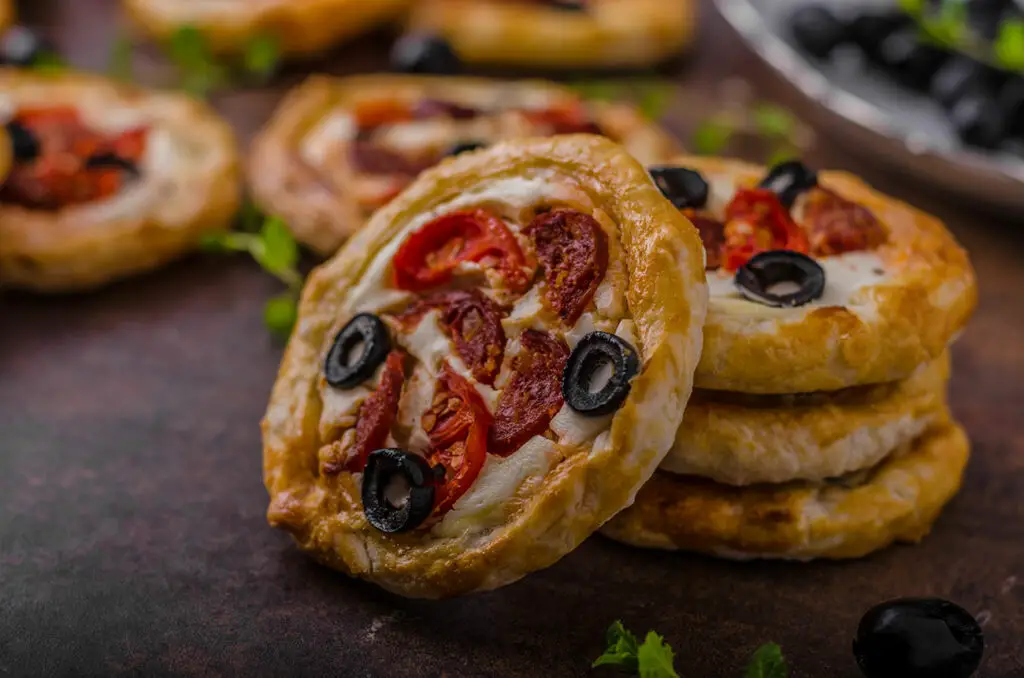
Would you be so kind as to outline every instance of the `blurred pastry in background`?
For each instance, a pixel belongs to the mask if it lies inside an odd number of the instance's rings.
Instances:
[[[694,30],[696,0],[419,0],[413,7],[408,26],[412,34],[444,38],[459,58],[470,64],[514,65],[541,68],[635,68],[653,65],[677,54],[690,42]]]
[[[13,0],[0,0],[0,31],[4,31],[13,23],[15,14],[13,4]]]
[[[602,134],[622,144],[635,157],[645,163],[666,162],[679,148],[674,140],[630,103],[585,100],[573,89],[541,81],[506,82],[486,79],[375,75],[340,79],[315,75],[285,98],[270,122],[254,141],[247,168],[252,195],[264,212],[283,217],[299,240],[321,254],[330,254],[374,212],[405,188],[419,173],[447,157],[507,139],[574,133]]]
[[[270,39],[275,41],[278,52],[285,56],[316,54],[395,17],[409,5],[409,0],[216,0],[123,0],[128,14],[139,27],[159,41],[167,41],[182,27],[194,27],[201,32],[216,53],[242,53],[254,39]]]
[[[184,94],[147,91],[119,84],[104,78],[70,71],[42,74],[5,68],[0,71],[0,117],[8,167],[0,192],[0,284],[52,292],[84,289],[155,268],[195,248],[204,232],[226,228],[240,203],[240,172],[235,140],[230,128],[206,105]]]

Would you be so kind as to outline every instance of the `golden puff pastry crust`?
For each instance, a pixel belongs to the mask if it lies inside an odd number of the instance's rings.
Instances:
[[[820,481],[873,467],[895,450],[913,441],[942,418],[945,407],[945,389],[949,371],[948,354],[923,366],[906,380],[880,385],[854,387],[837,392],[780,396],[747,395],[696,390],[689,402],[675,444],[660,468],[665,471],[705,477],[720,483],[737,486],[764,483],[781,483],[797,480]]]
[[[49,293],[86,289],[158,267],[194,249],[205,232],[226,228],[238,210],[241,197],[240,163],[233,131],[208,106],[180,93],[150,91],[119,84],[101,77],[73,72],[44,75],[4,68],[0,73],[0,100],[6,104],[6,115],[13,115],[19,106],[73,107],[87,124],[111,132],[133,127],[147,127],[146,151],[140,164],[141,177],[128,183],[113,197],[49,211],[0,202],[0,283]]]
[[[409,5],[409,0],[123,0],[124,7],[134,23],[147,33],[161,41],[169,40],[182,26],[196,27],[207,38],[212,49],[219,53],[241,53],[253,38],[269,36],[277,40],[280,53],[287,56],[316,54],[395,17]]]
[[[359,203],[354,191],[360,175],[345,152],[325,152],[334,130],[348,127],[347,120],[359,103],[389,100],[411,105],[424,100],[439,100],[465,106],[493,110],[532,108],[579,102],[579,95],[568,88],[544,81],[505,82],[480,78],[379,75],[334,78],[318,75],[310,78],[286,97],[268,124],[254,141],[248,162],[248,176],[254,198],[265,211],[283,216],[299,240],[321,254],[330,255],[366,221],[375,209]],[[625,146],[639,161],[650,164],[666,161],[679,147],[674,139],[629,104],[585,101],[586,110],[609,137]],[[459,134],[494,134],[499,141],[531,134],[523,120],[503,120],[496,116],[489,124],[447,122],[433,129],[447,145],[457,143]],[[430,132],[416,134],[422,140]]]
[[[302,549],[329,566],[410,597],[443,597],[499,587],[559,560],[626,505],[655,470],[671,444],[690,393],[692,372],[698,359],[706,298],[699,238],[692,226],[661,196],[642,167],[620,147],[601,137],[577,135],[514,141],[448,159],[422,175],[311,276],[303,292],[297,325],[285,354],[263,423],[265,483],[270,495],[269,522],[289,531]],[[565,437],[539,440],[557,451],[548,470],[523,481],[513,495],[489,513],[488,525],[474,523],[473,513],[454,530],[448,519],[460,509],[460,502],[437,524],[397,535],[382,534],[367,522],[359,497],[360,474],[325,475],[318,467],[326,393],[322,386],[321,367],[335,331],[366,306],[367,281],[390,271],[393,247],[427,220],[455,209],[485,208],[509,215],[538,212],[553,206],[590,212],[609,236],[611,291],[618,289],[624,301],[619,312],[631,322],[642,365],[623,404],[600,425],[604,427],[592,443],[574,444]],[[386,263],[385,273],[377,268],[380,254]],[[522,448],[507,458],[513,465]]]
[[[546,6],[540,2],[511,2],[507,0],[421,0],[414,5],[409,21],[410,29],[439,33],[449,41],[460,58],[470,63],[534,67],[593,68],[644,67],[663,61],[681,51],[691,41],[695,24],[696,2],[688,0],[587,0],[583,9],[572,11]]]
[[[13,4],[13,0],[0,0],[0,31],[3,31],[13,23],[15,18],[15,13]]]
[[[919,365],[937,359],[970,318],[977,301],[976,279],[967,254],[938,219],[876,190],[848,172],[820,171],[818,184],[871,211],[887,231],[889,239],[872,253],[851,252],[847,260],[832,256],[836,269],[819,257],[826,273],[826,292],[823,299],[798,308],[772,308],[744,300],[733,289],[730,276],[721,271],[708,271],[711,294],[705,334],[705,348],[695,379],[697,388],[754,393],[794,393],[837,390],[856,385],[888,382],[907,378]],[[730,159],[684,156],[673,163],[700,171],[712,186],[754,186],[766,174],[765,168]],[[884,275],[879,279],[872,276],[879,266]],[[824,303],[829,298],[839,298],[839,303]]]
[[[942,509],[958,490],[969,455],[969,442],[963,429],[952,423],[943,423],[929,430],[904,454],[892,457],[861,477],[823,483],[797,483],[736,488],[689,476],[660,472],[640,491],[635,504],[608,523],[602,531],[607,537],[640,547],[697,551],[731,559],[762,558],[804,560],[817,558],[844,559],[864,556],[895,542],[917,542],[927,535]]]

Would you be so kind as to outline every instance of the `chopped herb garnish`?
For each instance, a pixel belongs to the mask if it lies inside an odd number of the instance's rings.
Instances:
[[[279,66],[280,58],[279,40],[275,36],[269,35],[258,35],[249,41],[243,54],[243,64],[246,72],[262,80],[266,80],[273,76]]]
[[[605,666],[613,666],[628,672],[636,674],[642,678],[679,678],[674,668],[674,655],[670,646],[665,643],[663,638],[653,631],[648,632],[643,643],[638,644],[636,637],[624,627],[620,620],[611,625],[606,634],[607,650],[593,663],[592,667]]]
[[[766,643],[757,649],[751,659],[746,669],[745,678],[788,678],[788,668],[779,645],[772,643]]]

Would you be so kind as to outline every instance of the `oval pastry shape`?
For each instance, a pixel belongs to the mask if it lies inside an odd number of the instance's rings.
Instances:
[[[584,336],[572,353],[566,365],[562,383],[563,397],[572,409],[586,416],[597,417],[615,412],[629,394],[631,379],[639,372],[640,362],[636,350],[625,341],[613,334],[597,331]]]
[[[706,305],[701,243],[695,228],[662,196],[643,167],[622,147],[592,134],[509,141],[449,159],[428,170],[372,218],[367,227],[307,279],[297,322],[264,418],[264,476],[271,499],[268,521],[289,531],[303,549],[336,568],[410,597],[443,597],[499,587],[558,561],[627,504],[663,459],[673,441],[692,387]],[[349,339],[351,318],[374,317],[387,328],[391,350],[382,368],[350,374],[357,360],[343,360],[336,389],[324,377],[323,356],[365,355]],[[563,396],[563,379],[573,346],[580,356],[575,378],[592,401],[574,409]],[[613,379],[588,391],[592,368],[606,361]]]
[[[383,363],[391,349],[391,344],[387,328],[381,320],[373,314],[362,313],[355,316],[337,335],[325,360],[324,373],[328,384],[335,388],[346,389],[351,388],[371,377],[379,366]],[[358,348],[358,353],[352,354]]]
[[[361,495],[367,521],[375,528],[384,533],[399,533],[415,529],[429,517],[433,509],[435,490],[434,472],[425,459],[400,449],[387,448],[374,451],[369,454],[363,476]]]

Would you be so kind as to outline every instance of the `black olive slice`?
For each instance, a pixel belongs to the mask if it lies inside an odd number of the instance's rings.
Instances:
[[[479,141],[462,141],[453,145],[446,154],[448,156],[456,156],[463,153],[472,151],[487,147],[489,145],[485,142]]]
[[[846,41],[850,34],[847,26],[828,8],[818,5],[807,5],[801,7],[792,14],[791,21],[791,30],[798,45],[811,55],[820,59],[827,59],[834,49]]]
[[[25,163],[33,161],[40,155],[41,149],[39,140],[35,134],[29,129],[14,120],[6,124],[6,130],[10,140],[14,160],[18,162]]]
[[[772,167],[758,186],[767,189],[777,194],[779,201],[786,207],[790,209],[799,195],[817,185],[817,173],[799,161],[794,160],[780,163]]]
[[[461,70],[460,60],[448,42],[442,37],[432,34],[411,33],[403,36],[395,42],[390,55],[391,68],[400,73],[451,75]]]
[[[616,335],[596,330],[584,336],[572,352],[563,371],[562,392],[565,402],[575,411],[586,416],[602,416],[614,412],[630,393],[630,381],[640,370],[639,354],[631,345]]]
[[[821,266],[807,255],[787,250],[774,250],[760,253],[751,258],[746,264],[737,270],[734,280],[736,286],[742,295],[749,300],[773,307],[799,307],[821,297],[825,287],[825,273]],[[796,288],[789,291],[773,291],[772,287],[784,286]]]
[[[361,313],[354,317],[336,336],[325,361],[324,371],[327,382],[332,387],[342,389],[350,389],[370,378],[380,364],[384,362],[391,348],[391,342],[386,326],[376,315]]]
[[[858,15],[850,24],[850,32],[853,42],[871,59],[877,58],[879,45],[888,37],[896,31],[913,23],[911,18],[902,11],[895,11],[886,13],[866,13]]]
[[[943,106],[948,108],[974,88],[987,83],[992,79],[991,70],[976,60],[960,55],[954,55],[941,67],[936,71],[929,89],[929,95]]]
[[[93,169],[101,169],[106,168],[123,170],[134,177],[141,177],[141,172],[138,166],[135,162],[112,153],[100,153],[89,157],[85,163],[86,168]]]
[[[968,144],[984,148],[995,148],[1006,136],[1007,120],[1000,109],[996,98],[983,90],[969,92],[954,104],[949,112],[949,119],[961,140]]]
[[[979,624],[967,611],[951,602],[935,598],[904,598],[885,602],[870,609],[861,619],[853,645],[853,650],[862,672],[869,678],[969,678],[979,666],[984,649],[984,636]]]
[[[684,167],[665,165],[648,168],[650,175],[664,196],[675,206],[679,209],[704,207],[707,202],[709,191],[708,183],[698,171]]]
[[[915,90],[927,90],[937,70],[947,58],[947,54],[933,45],[921,42],[919,31],[913,27],[895,32],[887,37],[879,44],[876,59],[879,66],[886,70],[901,83]]]
[[[364,513],[369,523],[383,533],[398,533],[415,529],[429,517],[433,509],[436,477],[434,471],[425,459],[400,449],[388,448],[370,452],[364,471],[361,493]]]

